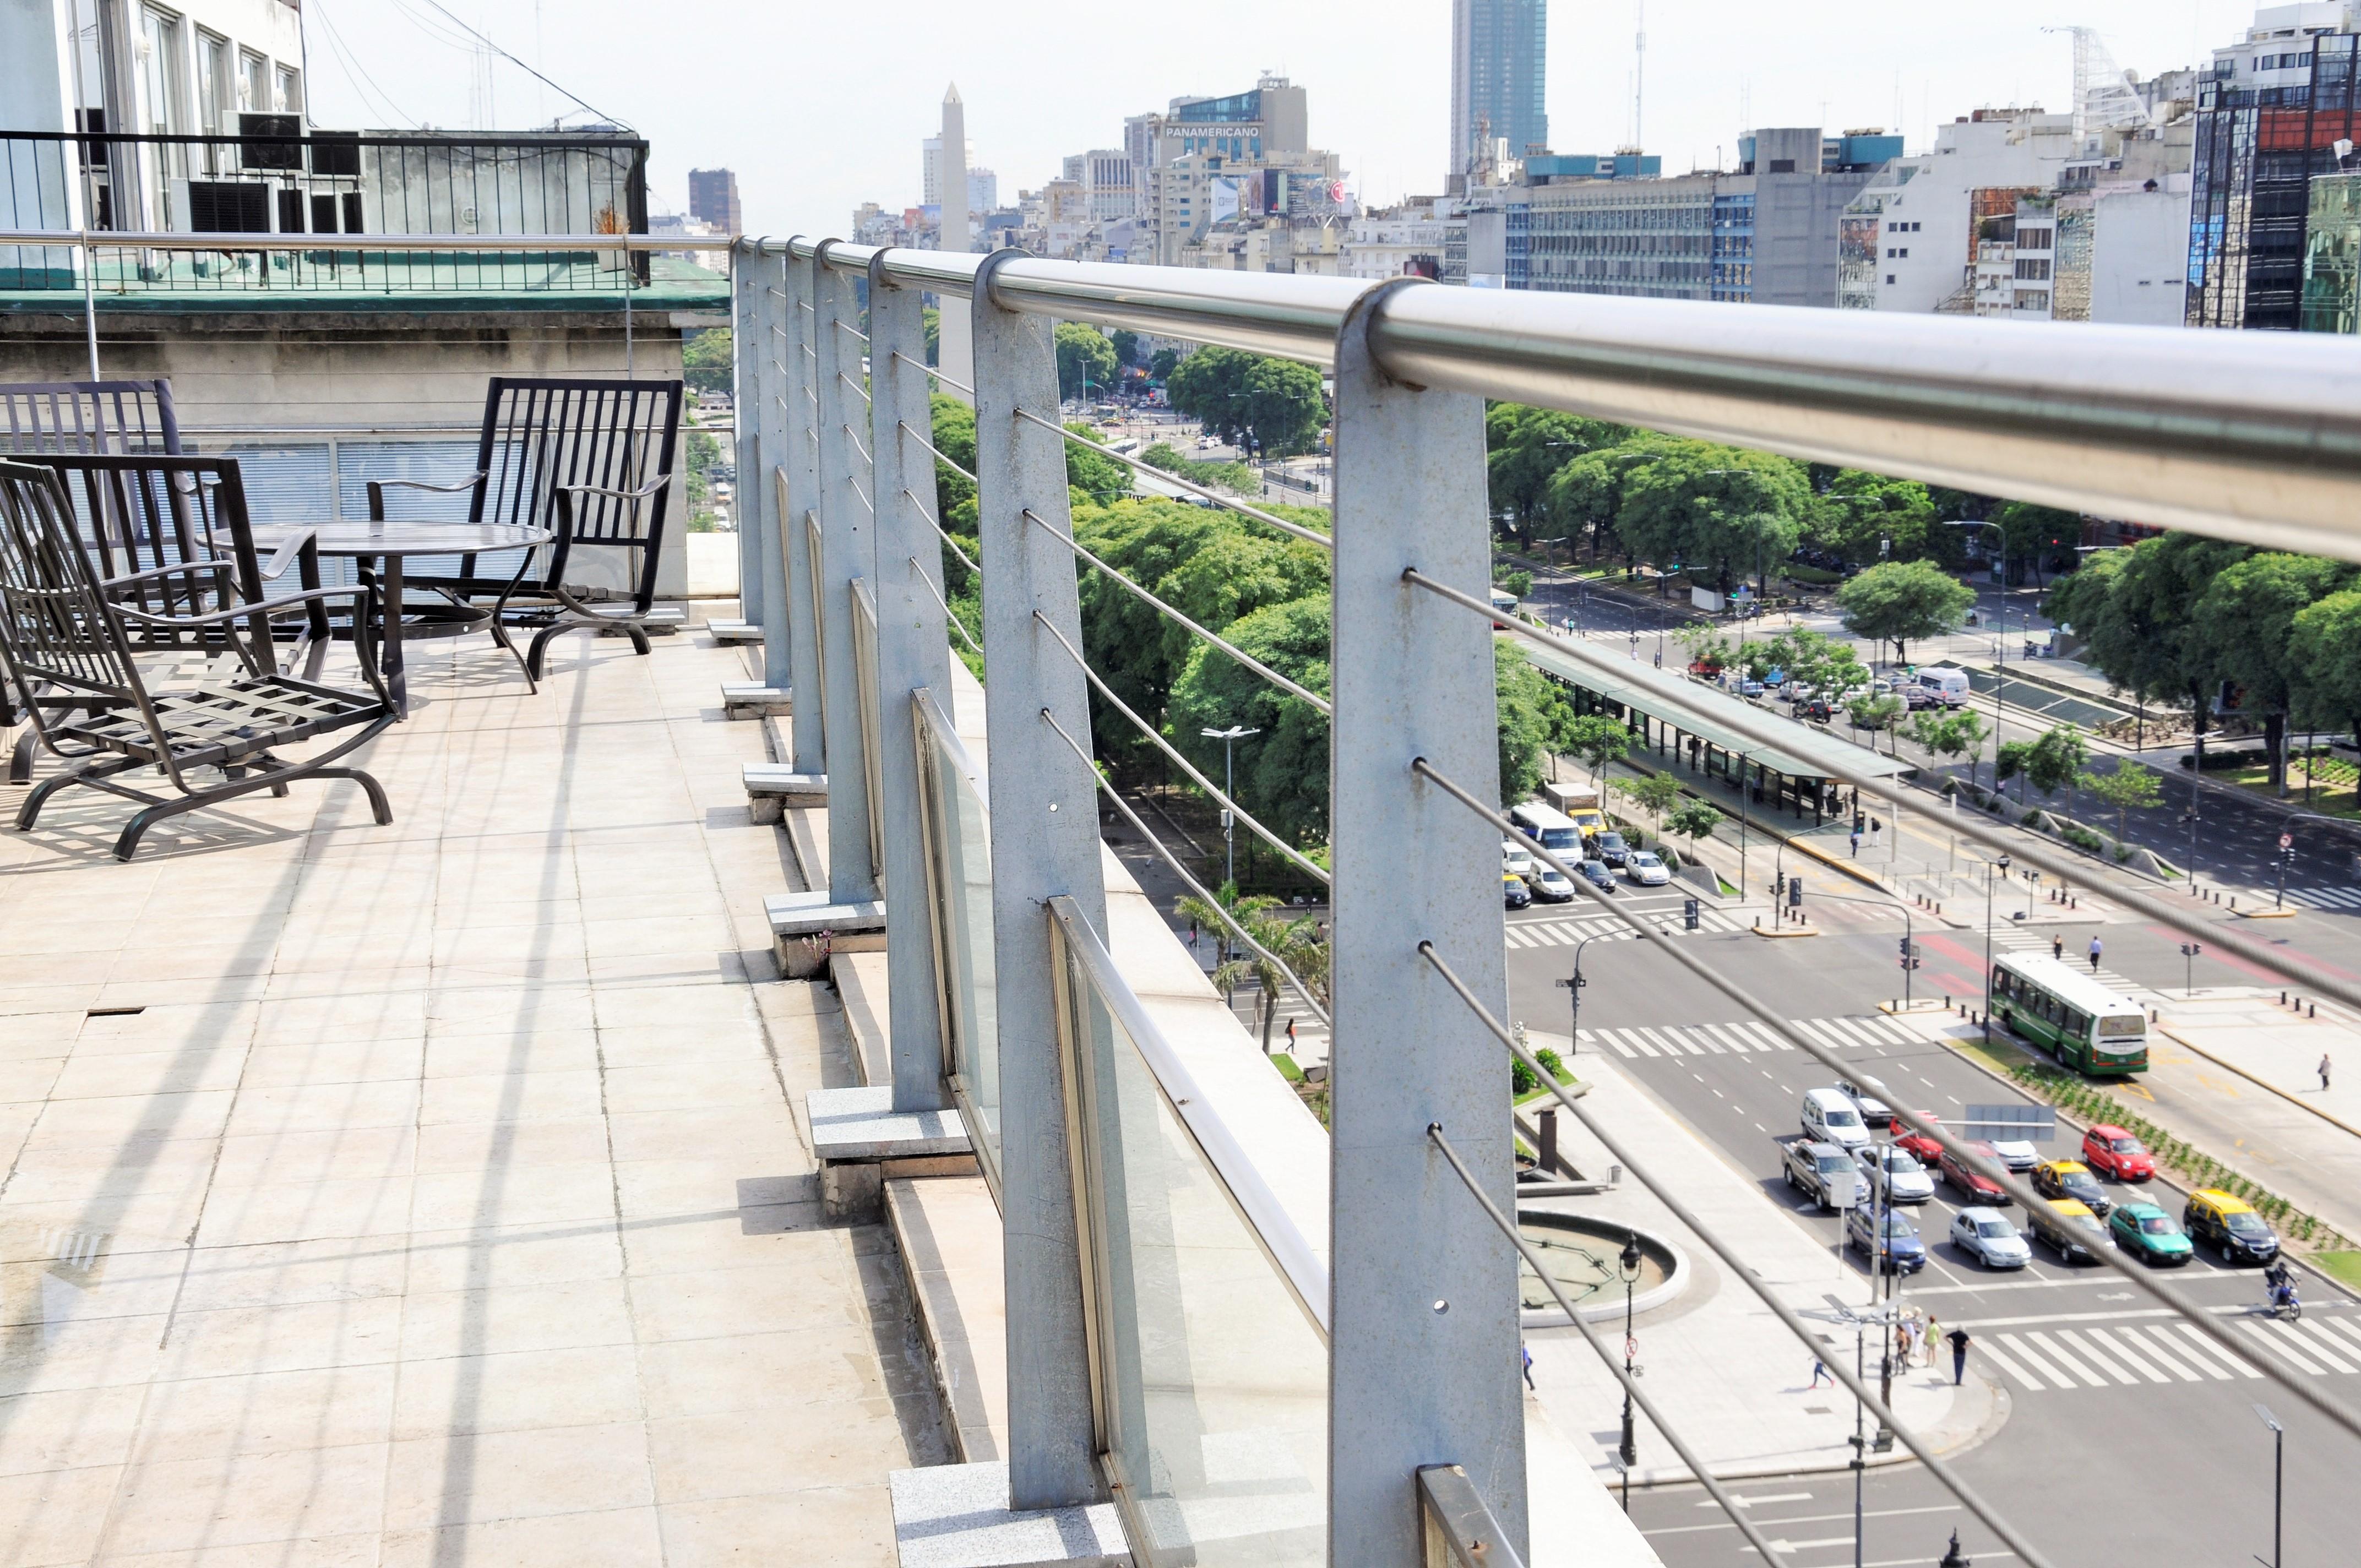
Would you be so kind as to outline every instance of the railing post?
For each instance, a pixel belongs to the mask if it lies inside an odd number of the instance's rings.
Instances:
[[[1019,407],[1055,424],[1060,411],[1049,321],[999,309],[990,299],[990,274],[1015,251],[1000,251],[977,270],[972,298],[983,633],[989,666],[986,686],[996,1005],[1003,1110],[1002,1143],[1011,1508],[1021,1509],[1076,1505],[1098,1498],[1072,1168],[1069,1157],[1047,900],[1070,895],[1095,930],[1106,929],[1093,774],[1041,717],[1044,708],[1086,750],[1091,743],[1084,679],[1034,612],[1081,647],[1075,556],[1055,535],[1071,535],[1064,444],[1059,435],[1016,417]]]
[[[868,762],[862,729],[864,718],[859,683],[853,583],[873,583],[875,573],[873,518],[861,491],[870,466],[860,458],[855,432],[868,423],[857,379],[862,359],[858,339],[851,335],[859,316],[851,282],[826,264],[832,239],[819,242],[810,261],[812,366],[817,405],[818,499],[821,558],[815,564],[823,692],[824,745],[830,770],[828,797],[830,902],[842,905],[876,900],[878,868],[873,864]]]
[[[752,262],[757,338],[739,351],[741,362],[750,353],[759,357],[753,405],[741,408],[741,422],[752,416],[755,429],[754,452],[759,467],[740,469],[741,531],[753,532],[763,652],[763,687],[773,692],[789,690],[792,676],[783,488],[773,477],[787,453],[788,419],[786,362],[794,349],[787,330],[784,281],[786,264],[784,251],[759,250]]]
[[[761,490],[761,444],[758,425],[760,405],[771,393],[768,317],[760,308],[763,299],[759,240],[744,240],[730,253],[733,313],[734,423],[733,457],[740,478],[735,508],[739,565],[741,621],[756,626],[763,621],[762,525],[766,509],[756,498]]]
[[[1358,1568],[1419,1568],[1423,1529],[1415,1476],[1421,1466],[1459,1465],[1522,1556],[1527,1534],[1516,1257],[1426,1135],[1439,1123],[1506,1211],[1514,1212],[1508,1061],[1495,1039],[1417,952],[1429,940],[1480,997],[1506,1002],[1495,828],[1411,771],[1417,757],[1485,798],[1499,797],[1493,640],[1485,620],[1403,582],[1408,568],[1481,598],[1490,587],[1481,399],[1395,384],[1371,361],[1366,333],[1400,282],[1357,300],[1340,331],[1335,378],[1336,473],[1332,651],[1334,1057],[1333,1071],[1329,1562]]]
[[[886,894],[890,1043],[895,1110],[939,1109],[945,1105],[943,1052],[923,809],[911,692],[922,688],[949,695],[950,687],[939,542],[928,521],[936,506],[932,456],[901,430],[903,422],[931,439],[929,379],[924,369],[923,295],[887,284],[874,258],[869,269],[871,499],[874,511],[878,713],[868,716],[880,735],[883,868]]]
[[[826,694],[821,690],[819,628],[813,622],[811,586],[818,563],[810,559],[807,517],[815,513],[820,499],[814,362],[813,269],[794,257],[792,239],[782,254],[779,348],[783,369],[782,429],[777,442],[764,444],[785,495],[776,527],[785,575],[781,586],[788,663],[796,687],[790,723],[792,762],[798,773],[824,774],[829,761],[821,720]]]

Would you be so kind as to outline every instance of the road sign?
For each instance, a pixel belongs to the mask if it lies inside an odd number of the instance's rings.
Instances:
[[[2283,832],[2279,838],[2279,846],[2283,850],[2291,849],[2293,840],[2291,834]]]
[[[1963,1136],[1971,1140],[1992,1141],[2021,1140],[2045,1144],[2054,1141],[2057,1129],[2055,1110],[2052,1106],[2018,1103],[1969,1104],[1965,1108]]]

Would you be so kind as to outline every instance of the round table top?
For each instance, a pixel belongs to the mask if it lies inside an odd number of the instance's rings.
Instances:
[[[300,528],[313,529],[318,552],[324,555],[387,557],[413,554],[457,554],[527,547],[550,542],[551,531],[514,525],[412,521],[372,523],[365,520],[341,520],[302,523],[257,525],[252,532],[257,549],[268,553],[275,551]]]

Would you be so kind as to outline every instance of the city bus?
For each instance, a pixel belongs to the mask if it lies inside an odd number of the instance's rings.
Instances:
[[[1529,838],[1562,859],[1574,860],[1585,858],[1584,836],[1580,826],[1565,813],[1540,801],[1529,801],[1511,809],[1508,815],[1512,824]]]
[[[1990,997],[1990,1014],[2005,1027],[2049,1050],[2062,1065],[2093,1075],[2122,1075],[2147,1069],[2147,1018],[2141,1007],[2065,962],[2046,954],[2012,954],[2000,956],[1994,963]]]

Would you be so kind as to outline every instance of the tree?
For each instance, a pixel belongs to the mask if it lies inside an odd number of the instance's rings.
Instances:
[[[1128,493],[1132,488],[1129,470],[1111,457],[1097,455],[1089,447],[1104,444],[1099,435],[1086,422],[1068,422],[1064,429],[1090,445],[1067,442],[1065,451],[1069,486],[1082,492],[1089,499],[1105,503]]]
[[[2081,514],[2027,502],[2007,501],[1993,510],[1990,520],[2001,525],[2009,561],[2028,563],[2032,566],[2036,587],[2040,587],[2043,563],[2058,555],[2069,559],[2081,536]]]
[[[2146,703],[2177,698],[2190,707],[2201,754],[2218,677],[2213,651],[2199,617],[2199,605],[2219,574],[2253,554],[2249,548],[2182,532],[2145,540],[2128,551],[2103,551],[2051,590],[2047,606],[2051,620],[2071,626],[2085,640],[2084,658],[2119,689],[2131,692]]]
[[[2263,718],[2272,788],[2285,795],[2288,716],[2306,671],[2294,656],[2294,620],[2301,611],[2344,586],[2351,570],[2339,563],[2313,556],[2275,552],[2257,554],[2224,568],[2216,576],[2196,605],[2202,643],[2216,677],[2237,685],[2242,711]]]
[[[1865,691],[1847,704],[1848,718],[1855,728],[1873,731],[1883,729],[1897,719],[1905,709],[1903,699],[1892,696]]]
[[[1611,782],[1610,788],[1647,812],[1662,832],[1664,815],[1680,798],[1681,791],[1677,779],[1668,773],[1654,773],[1630,779],[1620,778]]]
[[[1927,488],[1916,481],[1894,478],[1856,469],[1836,471],[1811,510],[1805,534],[1813,543],[1855,564],[1911,561],[1929,555],[1946,558],[1950,532],[1936,524],[1937,508]]]
[[[1690,839],[1690,857],[1694,860],[1697,842],[1712,834],[1723,815],[1717,807],[1703,800],[1690,798],[1673,810],[1664,818],[1664,832]]]
[[[1500,805],[1505,807],[1532,797],[1543,782],[1545,755],[1571,718],[1570,708],[1558,687],[1529,662],[1521,648],[1502,638],[1494,641]]]
[[[937,392],[930,396],[931,444],[941,455],[936,462],[936,514],[947,529],[962,503],[974,500],[975,485],[965,474],[974,472],[977,458],[973,407],[949,394]]]
[[[1241,725],[1262,732],[1236,748],[1236,792],[1241,804],[1288,842],[1300,846],[1324,839],[1329,826],[1329,730],[1327,718],[1301,699],[1289,696],[1221,650],[1198,641],[1191,650],[1171,688],[1167,708],[1167,736],[1209,776],[1222,775],[1223,744],[1203,738],[1201,730]],[[1227,641],[1323,698],[1329,693],[1330,598],[1324,591],[1257,609],[1224,630]]]
[[[2118,811],[2118,842],[2124,841],[2126,832],[2125,818],[2129,809],[2151,809],[2162,804],[2160,781],[2155,771],[2134,762],[2119,760],[2114,768],[2105,773],[2080,773],[2078,785]]]
[[[733,335],[730,328],[719,327],[699,330],[685,336],[682,352],[684,378],[689,389],[697,392],[730,393],[733,390]]]
[[[1975,769],[1983,742],[1990,734],[1978,715],[1966,711],[1939,716],[1931,711],[1922,711],[1913,720],[1912,736],[1917,743],[1927,750],[1947,757],[1969,756],[1970,784],[1975,783]]]
[[[1119,367],[1129,367],[1137,364],[1138,334],[1130,329],[1119,327],[1110,335]]]
[[[1595,785],[1604,767],[1628,755],[1631,741],[1631,731],[1624,723],[1602,715],[1582,715],[1572,719],[1565,733],[1566,749],[1588,766]]]
[[[1766,453],[1663,437],[1651,450],[1651,460],[1627,469],[1616,525],[1629,547],[1663,568],[1676,564],[1710,564],[1720,592],[1730,591],[1733,570],[1746,572],[1786,557],[1795,547],[1812,495],[1801,465]]]
[[[928,366],[939,366],[939,311],[935,305],[922,306],[922,324],[925,359]]]
[[[1320,371],[1310,366],[1219,346],[1200,347],[1180,363],[1165,380],[1173,406],[1236,444],[1257,444],[1264,455],[1277,457],[1310,450],[1326,417]]]
[[[2025,741],[2006,741],[2000,744],[1995,754],[1995,791],[2011,779],[2026,777],[2034,747],[2033,743]],[[2026,787],[2020,784],[2020,804],[2026,801]]]
[[[1114,387],[1118,359],[1115,345],[1095,327],[1082,323],[1060,322],[1055,326],[1054,345],[1061,400],[1085,399],[1093,388],[1104,391]]]
[[[2070,792],[2088,757],[2088,747],[2081,731],[2072,724],[2053,727],[2032,742],[2025,756],[2022,769],[2028,783],[2048,799],[2063,788]]]
[[[1212,904],[1192,894],[1176,900],[1175,912],[1218,934],[1225,950],[1237,952],[1216,967],[1210,978],[1227,999],[1249,978],[1257,982],[1258,994],[1257,1010],[1262,1052],[1270,1055],[1272,1032],[1284,991],[1292,990],[1278,964],[1249,948],[1234,948],[1232,921],[1293,973],[1324,1007],[1327,1002],[1328,941],[1319,934],[1317,917],[1280,918],[1270,912],[1281,906],[1278,899],[1265,895],[1240,896],[1235,883],[1224,883]]]
[[[1613,444],[1630,433],[1622,428],[1567,413],[1503,403],[1495,405],[1487,412],[1488,491],[1493,515],[1510,514],[1520,540],[1528,547],[1534,542],[1534,521],[1545,511],[1549,484],[1559,470],[1583,452]]]
[[[1906,642],[1955,631],[1975,602],[1974,591],[1929,561],[1890,561],[1869,568],[1843,584],[1837,597],[1848,630],[1876,642],[1894,644],[1897,663],[1906,662]]]
[[[2347,588],[2322,598],[2298,613],[2293,621],[2293,658],[2305,675],[2297,695],[2297,717],[2328,729],[2351,726],[2361,740],[2361,589]]]
[[[1151,357],[1149,365],[1149,376],[1151,380],[1160,384],[1168,383],[1180,361],[1180,356],[1175,349],[1169,347],[1157,349]]]

